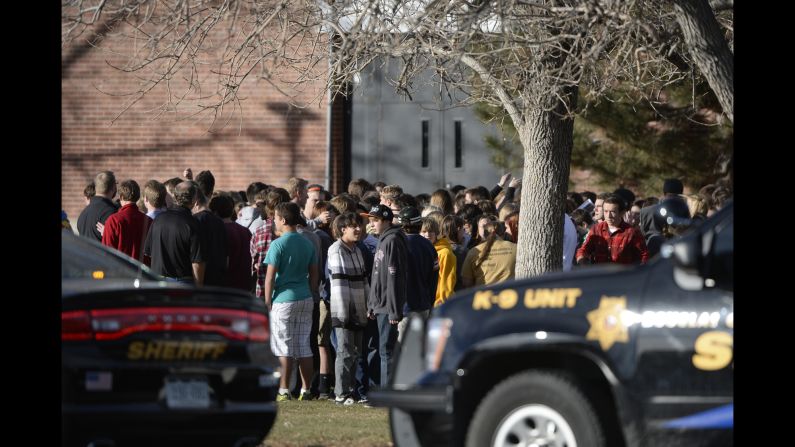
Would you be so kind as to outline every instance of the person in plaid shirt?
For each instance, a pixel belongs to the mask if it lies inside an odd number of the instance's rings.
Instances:
[[[646,263],[649,257],[645,241],[639,229],[633,227],[624,221],[625,204],[623,198],[613,194],[604,199],[603,207],[604,221],[598,223],[591,228],[584,243],[576,252],[576,259],[578,264],[600,263],[641,264]]]
[[[266,215],[265,223],[256,229],[250,241],[250,250],[252,261],[252,272],[256,277],[255,295],[260,298],[264,298],[264,289],[266,273],[266,267],[263,262],[272,241],[276,238],[273,225],[273,215],[276,206],[280,203],[289,201],[289,196],[286,190],[282,188],[273,188],[267,195],[264,206]]]

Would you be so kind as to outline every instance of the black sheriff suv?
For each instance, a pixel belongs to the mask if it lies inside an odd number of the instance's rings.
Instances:
[[[227,288],[191,287],[165,282],[138,262],[97,242],[63,231],[62,236],[61,364],[62,412],[62,445],[73,447],[98,446],[108,447],[169,445],[238,447],[259,445],[274,423],[277,411],[274,401],[278,386],[278,360],[270,353],[268,313],[263,301],[248,293]]]
[[[645,265],[631,268],[596,266],[465,290],[435,310],[429,320],[411,319],[388,388],[370,395],[375,405],[390,407],[390,424],[395,445],[401,447],[422,445],[599,447],[604,446],[733,445],[733,202],[678,239],[663,245],[660,255]]]

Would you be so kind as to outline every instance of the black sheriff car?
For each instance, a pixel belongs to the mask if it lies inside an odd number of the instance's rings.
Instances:
[[[237,447],[258,445],[267,434],[276,418],[275,395],[278,387],[277,362],[270,351],[268,315],[264,303],[248,293],[224,288],[195,288],[162,281],[141,264],[113,250],[65,231],[62,237],[62,296],[61,331],[62,445],[79,446],[205,445]]]
[[[661,255],[644,266],[629,268],[597,266],[466,290],[432,312],[430,320],[411,319],[388,389],[370,394],[372,403],[390,407],[390,426],[397,447],[425,445],[599,447],[604,446],[733,445],[733,202],[687,234],[662,246]]]

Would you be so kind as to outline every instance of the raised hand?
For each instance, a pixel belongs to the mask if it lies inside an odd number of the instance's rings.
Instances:
[[[511,181],[512,176],[513,175],[509,172],[503,175],[500,179],[498,183],[498,184],[501,188],[505,188],[509,181]]]

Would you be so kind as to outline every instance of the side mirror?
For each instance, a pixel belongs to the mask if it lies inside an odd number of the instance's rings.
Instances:
[[[666,258],[671,258],[674,266],[673,272],[674,276],[674,280],[682,289],[693,291],[702,290],[704,286],[704,281],[700,273],[701,266],[703,257],[701,251],[701,234],[696,231],[670,242],[666,242],[661,246],[660,253],[661,257]]]
[[[664,258],[673,258],[674,266],[688,270],[693,270],[698,271],[701,255],[701,238],[692,236],[700,236],[696,233],[689,236],[691,237],[679,238],[674,241],[664,243],[660,250],[660,255]]]
[[[733,284],[733,202],[729,201],[721,210],[706,221],[700,227],[692,229],[679,238],[662,244],[659,255],[664,258],[670,258],[674,268],[674,279],[679,286],[687,290],[701,290],[705,287],[720,287],[731,291]]]

